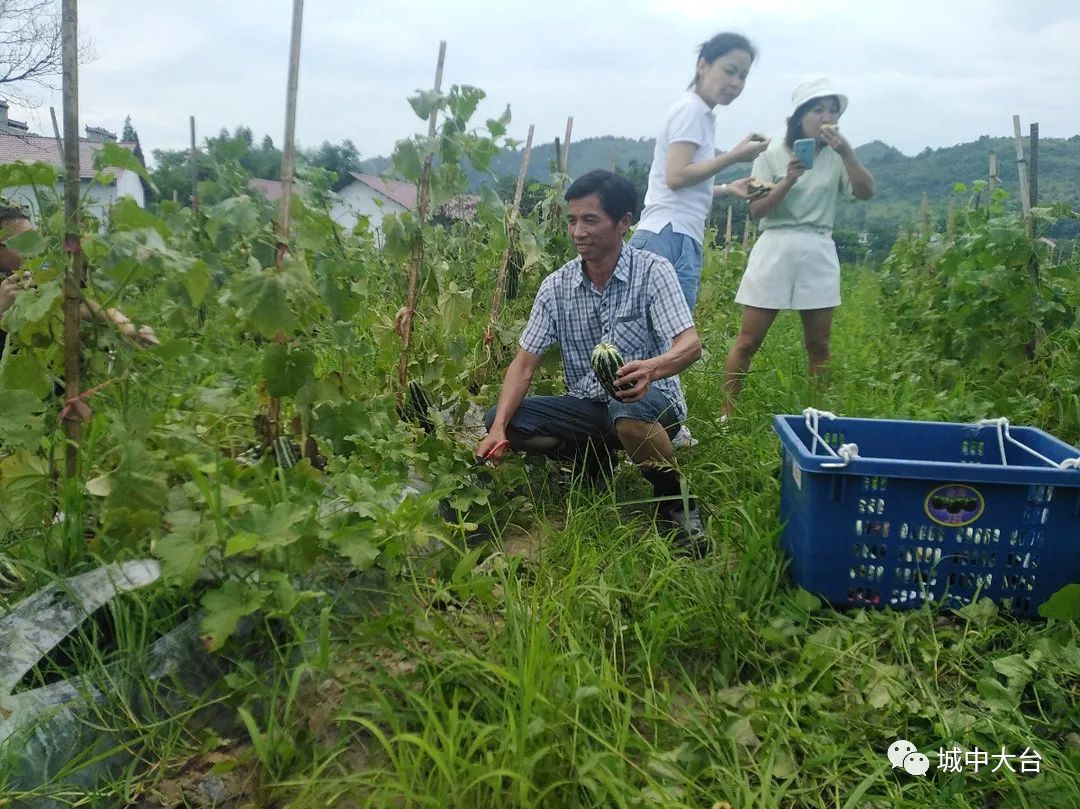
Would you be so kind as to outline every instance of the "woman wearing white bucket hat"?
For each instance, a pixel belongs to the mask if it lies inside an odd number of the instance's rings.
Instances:
[[[735,301],[743,305],[741,329],[725,365],[726,415],[730,415],[752,359],[780,310],[789,309],[800,311],[811,376],[821,374],[829,359],[829,342],[833,310],[840,302],[840,269],[832,233],[838,197],[842,191],[864,201],[874,194],[874,179],[835,125],[848,106],[848,99],[826,79],[816,79],[799,85],[792,95],[792,112],[784,138],[774,138],[768,149],[753,162],[752,178],[774,187],[750,203],[750,215],[761,220],[762,234],[753,248]],[[794,141],[806,138],[815,140],[815,154],[809,170],[793,153]]]

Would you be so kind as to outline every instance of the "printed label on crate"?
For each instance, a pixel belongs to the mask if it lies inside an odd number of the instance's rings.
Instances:
[[[792,476],[796,486],[801,491],[802,488],[801,471],[796,458],[792,457]]]
[[[985,508],[984,499],[980,492],[970,486],[958,484],[947,484],[936,488],[929,493],[925,501],[925,512],[932,521],[940,525],[951,527],[961,527],[969,525],[979,519]]]

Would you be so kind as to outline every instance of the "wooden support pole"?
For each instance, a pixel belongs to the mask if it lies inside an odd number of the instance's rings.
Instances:
[[[1020,194],[1024,219],[1029,235],[1033,235],[1033,223],[1031,217],[1031,205],[1029,180],[1026,160],[1024,154],[1020,115],[1013,115],[1014,138],[1016,147]]]
[[[742,243],[744,247],[748,246],[750,241],[751,218],[747,216],[744,222],[744,230],[742,239]]]
[[[989,183],[988,192],[989,190],[988,204],[992,203],[994,193],[996,190],[999,182],[998,173],[998,163],[996,153],[992,152],[989,155]]]
[[[286,92],[284,138],[282,150],[281,179],[282,192],[279,201],[278,214],[275,230],[276,243],[275,267],[279,269],[289,248],[290,218],[295,150],[295,125],[298,88],[299,62],[302,37],[303,0],[294,0],[291,30]],[[270,400],[267,423],[267,443],[276,440],[281,433],[281,397],[274,396]],[[274,336],[275,343],[284,343],[286,338],[284,334],[279,333]]]
[[[724,250],[725,256],[730,254],[733,230],[733,207],[729,204],[727,211],[725,235],[725,241]]]
[[[484,337],[484,342],[489,352],[494,336],[494,329],[498,321],[504,296],[504,291],[512,244],[516,230],[517,220],[530,158],[535,125],[530,125],[523,153],[515,190],[514,200],[507,215],[506,236],[506,244],[497,275],[492,299],[489,322]]]
[[[562,156],[560,161],[562,173],[569,173],[569,162],[570,148],[573,125],[573,117],[569,116],[567,120],[565,135],[562,148]]]
[[[1013,115],[1014,137],[1017,155],[1018,178],[1025,228],[1029,237],[1034,239],[1034,221],[1033,217],[1027,164],[1024,154],[1020,115]],[[1038,308],[1040,300],[1039,288],[1040,274],[1037,255],[1033,249],[1028,268],[1032,285],[1032,306]],[[1033,359],[1038,349],[1041,339],[1041,329],[1036,326],[1034,335],[1026,347],[1027,355]]]
[[[515,188],[515,193],[511,209],[509,215],[508,224],[515,222],[519,211],[529,164],[530,164],[532,143],[535,129],[534,125],[530,125],[523,153]]]
[[[288,248],[295,151],[295,129],[298,88],[299,65],[302,34],[303,10],[304,0],[294,0],[291,34],[286,99],[285,129],[282,153],[281,176],[281,193],[276,230],[277,246],[276,262],[279,267]]]
[[[191,189],[189,199],[189,204],[193,210],[198,209],[198,196],[197,192],[198,174],[198,168],[195,117],[189,115],[190,133],[189,172]]]
[[[66,159],[65,154],[62,137],[60,131],[57,118],[54,107],[50,106],[50,113],[53,129],[55,141],[57,146],[61,162],[64,163]]]
[[[69,402],[81,394],[79,329],[82,294],[83,255],[81,249],[79,205],[81,169],[80,162],[78,91],[78,23],[77,0],[63,0],[61,16],[62,84],[64,130],[64,170],[65,250],[69,257],[64,279],[64,333],[63,337],[65,397]],[[66,447],[66,475],[70,478],[76,474],[81,433],[81,419],[80,408],[70,407],[65,417]]]
[[[1039,123],[1032,123],[1030,126],[1030,167],[1029,190],[1029,201],[1032,208],[1038,207],[1038,163],[1039,141]]]
[[[400,391],[399,395],[403,396],[408,384],[408,359],[418,288],[418,284],[423,255],[423,240],[422,229],[426,219],[429,196],[430,177],[432,168],[432,156],[430,152],[425,158],[421,173],[418,195],[418,209],[417,214],[418,232],[412,246],[408,276],[408,288],[406,305],[400,315],[399,332],[403,342],[399,363],[399,377]],[[440,94],[446,51],[446,41],[440,41],[434,83],[434,91]],[[428,140],[434,140],[437,129],[437,109],[433,109],[429,117]]]

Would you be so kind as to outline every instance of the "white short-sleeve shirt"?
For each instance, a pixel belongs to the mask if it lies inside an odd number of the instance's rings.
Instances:
[[[668,111],[663,129],[657,137],[644,206],[638,228],[657,233],[670,224],[674,232],[688,235],[700,244],[704,239],[705,222],[713,202],[713,177],[708,178],[692,186],[676,190],[669,189],[665,179],[669,145],[679,143],[689,143],[697,147],[691,161],[699,162],[716,156],[715,117],[713,111],[696,92],[688,91],[682,95]]]

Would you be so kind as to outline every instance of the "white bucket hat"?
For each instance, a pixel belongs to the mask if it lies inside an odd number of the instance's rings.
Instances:
[[[792,93],[792,112],[808,101],[813,99],[832,96],[836,97],[839,103],[841,116],[845,111],[848,105],[848,97],[837,90],[832,82],[826,78],[817,78],[798,85]]]

